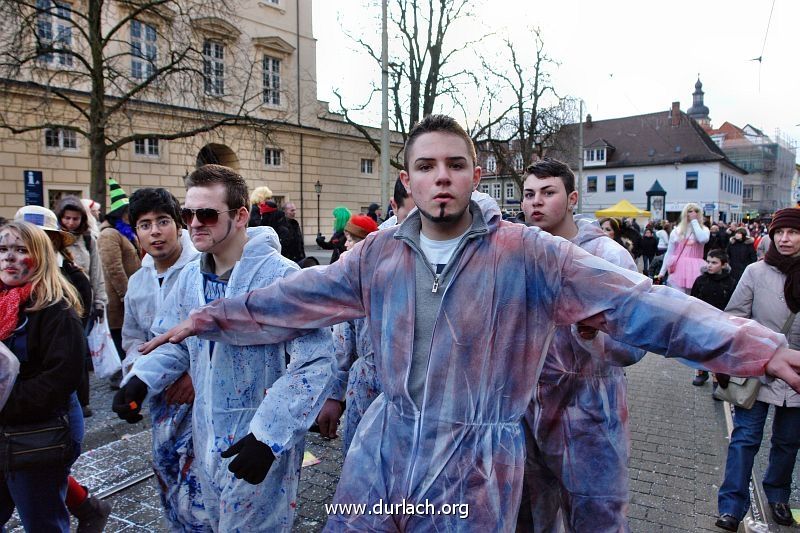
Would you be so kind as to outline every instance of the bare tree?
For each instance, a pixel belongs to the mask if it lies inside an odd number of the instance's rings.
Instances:
[[[389,7],[389,34],[397,37],[390,41],[389,64],[390,123],[393,129],[401,134],[404,142],[411,127],[424,117],[443,107],[456,108],[460,106],[459,98],[462,84],[474,83],[474,76],[467,70],[454,66],[459,55],[474,46],[480,39],[460,43],[456,46],[450,46],[448,34],[458,23],[470,17],[473,0],[392,0]],[[334,91],[344,119],[359,131],[375,150],[380,154],[380,139],[375,137],[370,129],[355,118],[355,114],[368,108],[374,95],[381,91],[373,84],[372,93],[365,103],[348,108],[340,91]],[[380,48],[360,37],[354,39],[380,67],[381,63]],[[396,152],[391,159],[391,164],[397,168],[403,168]]]
[[[0,6],[0,127],[17,134],[40,130],[73,132],[87,139],[90,157],[92,199],[105,206],[107,156],[130,143],[152,139],[172,140],[189,137],[230,125],[252,125],[266,133],[265,121],[256,119],[252,113],[262,103],[261,66],[242,44],[233,6],[224,0],[85,0],[71,4],[55,0],[3,0]],[[157,113],[159,118],[148,125],[140,122],[144,113]]]
[[[570,122],[575,112],[573,98],[559,96],[552,84],[548,69],[558,64],[546,54],[543,40],[539,29],[531,29],[535,47],[533,57],[527,62],[521,59],[515,44],[506,39],[504,45],[507,61],[505,65],[484,59],[483,64],[488,80],[485,84],[490,100],[508,102],[508,106],[493,115],[490,108],[481,123],[474,128],[472,134],[476,142],[488,147],[495,157],[497,164],[497,174],[511,176],[522,191],[524,167],[535,159],[543,156],[544,151],[553,141],[563,125]]]

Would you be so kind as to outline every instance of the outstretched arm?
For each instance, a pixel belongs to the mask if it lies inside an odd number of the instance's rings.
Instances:
[[[753,321],[732,317],[706,304],[668,287],[652,285],[649,279],[639,274],[621,269],[564,241],[556,241],[547,235],[531,233],[528,237],[539,241],[526,245],[526,251],[533,256],[527,261],[537,271],[530,283],[555,283],[552,306],[556,323],[564,325],[581,322],[599,329],[619,341],[671,357],[680,357],[700,363],[710,370],[740,376],[756,376],[770,371],[794,387],[800,390],[800,376],[792,369],[800,367],[800,352],[785,350],[786,338]],[[558,265],[548,264],[548,256],[557,257]],[[555,267],[559,279],[553,279],[553,273],[547,271]],[[553,247],[560,248],[555,254]]]
[[[301,270],[266,287],[232,299],[220,299],[192,311],[187,319],[142,346],[142,353],[147,353],[167,342],[178,343],[190,336],[197,335],[204,339],[235,345],[272,344],[293,339],[317,329],[356,318],[364,317],[366,313],[362,295],[361,276],[364,247],[370,240],[360,243],[349,253],[334,264],[317,268]]]

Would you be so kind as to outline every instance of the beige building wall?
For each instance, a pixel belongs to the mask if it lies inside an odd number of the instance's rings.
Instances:
[[[202,148],[211,144],[224,163],[237,169],[247,180],[250,188],[267,184],[279,199],[296,203],[308,243],[312,242],[317,230],[317,198],[313,185],[318,181],[324,186],[320,198],[320,230],[328,236],[332,230],[332,208],[341,204],[356,212],[364,211],[371,202],[380,202],[380,158],[356,130],[328,111],[326,103],[316,100],[316,42],[312,35],[311,0],[280,0],[277,7],[268,2],[248,0],[240,3],[235,28],[241,32],[236,38],[255,62],[265,53],[274,54],[276,46],[283,49],[281,77],[282,102],[280,107],[264,105],[255,114],[269,123],[267,136],[253,128],[226,127],[190,138],[159,142],[159,155],[153,156],[135,154],[132,142],[107,157],[107,173],[118,181],[128,194],[141,187],[166,187],[180,199],[184,197],[182,177],[196,168],[198,155]],[[16,135],[0,129],[0,215],[9,219],[24,202],[23,171],[42,170],[46,205],[51,207],[62,193],[89,196],[89,161],[88,140],[78,135],[76,149],[52,149],[45,146],[43,130]],[[118,134],[168,132],[178,125],[184,129],[200,124],[201,117],[190,108],[181,110],[164,104],[176,102],[150,102],[138,104],[117,127]],[[0,93],[4,109],[17,111],[8,117],[20,124],[42,122],[45,117],[69,113],[66,105],[51,99],[44,106],[41,97],[23,91]],[[282,152],[281,163],[278,167],[266,165],[264,152],[268,147]],[[361,173],[361,159],[372,159],[372,174]],[[107,17],[113,19],[119,6],[111,2]],[[390,174],[392,185],[398,173],[393,170]],[[220,22],[213,21],[205,26],[212,28]]]

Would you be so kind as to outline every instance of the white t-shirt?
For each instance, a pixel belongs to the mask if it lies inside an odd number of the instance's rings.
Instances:
[[[433,240],[426,237],[420,231],[420,247],[425,256],[428,260],[436,274],[441,274],[445,267],[452,257],[465,233],[453,239],[445,240]]]

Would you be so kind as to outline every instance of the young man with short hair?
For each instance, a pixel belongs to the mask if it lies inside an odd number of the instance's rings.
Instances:
[[[159,393],[189,370],[195,390],[192,432],[197,470],[202,490],[202,502],[214,531],[288,531],[292,527],[305,435],[332,385],[334,360],[330,332],[310,326],[281,341],[238,347],[227,343],[190,339],[177,345],[168,345],[136,361],[130,373],[130,380],[114,399],[114,410],[125,420],[136,421],[143,398],[148,392]],[[181,215],[201,258],[184,266],[152,329],[159,333],[184,320],[192,310],[221,297],[242,295],[283,278],[298,270],[297,265],[280,255],[277,236],[271,227],[248,227],[247,188],[244,178],[229,168],[217,165],[203,165],[186,178],[187,193]]]
[[[615,341],[605,334],[584,326],[564,325],[557,327],[545,358],[536,391],[526,412],[523,425],[526,441],[525,481],[517,531],[627,531],[629,433],[625,377],[621,366],[635,363],[644,356],[645,351]],[[545,159],[527,167],[523,190],[522,209],[526,223],[569,241],[591,254],[623,268],[636,272],[637,268],[629,252],[606,234],[594,220],[572,215],[578,197],[574,174],[567,165],[557,160]]]
[[[394,214],[379,225],[379,229],[386,229],[402,223],[415,206],[409,192],[403,184],[399,176],[395,183],[392,199],[390,197],[390,204]]]
[[[126,375],[140,356],[138,346],[152,338],[151,328],[165,301],[175,286],[180,273],[186,265],[197,259],[199,255],[180,216],[180,204],[172,194],[163,188],[143,188],[134,192],[129,199],[129,216],[140,245],[145,252],[141,268],[131,276],[124,301],[125,311],[122,332],[122,344],[127,354],[123,364]],[[200,485],[197,477],[191,428],[194,391],[190,375],[184,373],[164,391],[150,395],[149,408],[152,424],[152,438],[153,468],[157,477],[164,517],[173,531],[209,531],[211,527],[202,502]]]
[[[384,390],[361,420],[344,465],[333,504],[365,504],[370,513],[339,507],[329,518],[327,530],[514,531],[520,501],[525,454],[521,420],[533,396],[546,346],[555,327],[583,322],[618,339],[661,353],[697,360],[716,371],[755,376],[769,370],[800,388],[800,352],[787,349],[785,338],[749,320],[733,319],[672,289],[652,286],[647,278],[609,263],[541,230],[503,221],[498,208],[482,211],[469,197],[482,177],[471,138],[452,118],[435,114],[420,121],[409,134],[401,177],[419,209],[400,226],[369,235],[333,265],[306,270],[263,289],[232,299],[222,299],[194,311],[187,319],[142,347],[143,352],[199,334],[205,341],[192,338],[186,342],[233,342],[243,346],[292,338],[308,327],[319,327],[368,316],[377,369]]]
[[[733,276],[728,261],[728,254],[721,249],[713,249],[707,253],[707,265],[701,268],[701,275],[695,280],[690,295],[719,309],[724,310],[735,290],[737,282]],[[698,370],[692,382],[693,386],[701,386],[710,378],[707,370]],[[717,388],[717,380],[713,379],[713,389]]]

